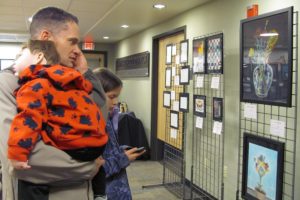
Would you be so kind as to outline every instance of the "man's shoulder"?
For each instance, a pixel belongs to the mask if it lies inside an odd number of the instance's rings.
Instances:
[[[15,84],[13,85],[17,84],[18,78],[18,77],[14,75],[11,71],[7,70],[1,70],[0,73],[0,82],[2,83],[1,85],[3,85],[3,82],[4,84],[5,82],[4,86],[5,85],[10,84]]]

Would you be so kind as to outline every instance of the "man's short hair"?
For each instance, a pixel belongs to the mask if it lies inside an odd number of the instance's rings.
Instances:
[[[56,49],[54,42],[47,40],[29,40],[28,45],[28,47],[31,53],[33,54],[41,52],[43,53],[46,60],[47,60],[47,64],[51,65],[58,64],[60,61],[60,57]]]
[[[30,25],[30,31],[31,39],[38,39],[38,36],[41,30],[45,29],[50,31],[53,33],[59,32],[65,28],[66,23],[71,22],[78,24],[78,18],[75,16],[59,8],[53,7],[47,7],[39,10],[35,13],[32,19],[32,21]]]

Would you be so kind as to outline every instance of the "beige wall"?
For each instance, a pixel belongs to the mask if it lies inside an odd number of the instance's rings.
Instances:
[[[116,47],[116,57],[123,57],[128,55],[145,51],[149,51],[152,58],[152,37],[171,30],[186,25],[187,29],[187,39],[189,39],[189,51],[192,52],[192,38],[220,31],[224,32],[224,65],[225,87],[225,111],[226,115],[225,128],[225,165],[228,170],[225,179],[225,200],[230,200],[235,199],[235,194],[237,187],[238,153],[239,131],[239,34],[240,20],[246,18],[246,6],[256,3],[259,4],[259,13],[263,13],[294,5],[295,12],[300,10],[300,0],[258,0],[254,1],[250,0],[216,0],[191,10],[171,20],[153,27],[118,43]],[[150,77],[144,78],[133,78],[124,80],[124,89],[120,99],[128,103],[129,109],[134,111],[137,117],[141,119],[146,129],[149,138],[150,138],[151,114],[151,70],[152,62],[150,62]],[[189,180],[190,174],[191,156],[191,145],[190,140],[191,138],[192,120],[188,120],[187,143],[186,158],[187,156],[187,177]],[[296,199],[300,199],[300,190],[296,189],[300,187],[300,172],[296,171],[296,176],[295,195]],[[299,170],[300,152],[300,137],[298,137],[297,160],[297,167]],[[189,62],[191,65],[191,53],[189,53]],[[190,85],[189,92],[192,92]],[[297,124],[300,124],[299,118]]]

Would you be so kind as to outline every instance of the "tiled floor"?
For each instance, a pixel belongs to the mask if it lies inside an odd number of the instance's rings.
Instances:
[[[156,187],[148,187],[143,190],[142,186],[148,186],[160,184],[162,183],[163,170],[163,166],[159,162],[151,161],[134,161],[127,169],[130,187],[132,192],[133,200],[177,200],[178,198],[171,193],[162,186]]]

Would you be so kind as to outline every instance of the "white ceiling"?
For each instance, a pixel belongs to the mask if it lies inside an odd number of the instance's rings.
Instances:
[[[28,31],[29,23],[28,18],[34,14],[40,7],[52,6],[59,7],[75,15],[79,18],[79,22],[82,39],[87,35],[91,35],[94,39],[95,42],[109,43],[113,43],[128,37],[147,28],[167,20],[181,13],[212,0],[128,0],[47,0],[0,0],[0,42],[25,42],[28,38]],[[162,3],[166,5],[166,9],[160,10],[154,9],[153,6],[156,3]],[[128,24],[129,28],[127,30],[119,27],[124,24]],[[102,36],[109,36],[110,40],[104,40]]]

